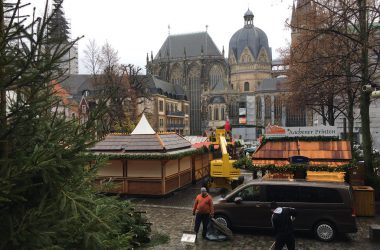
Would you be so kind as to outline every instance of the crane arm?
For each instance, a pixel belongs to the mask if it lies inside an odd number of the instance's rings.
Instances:
[[[225,137],[224,136],[220,136],[220,144],[222,155],[222,157],[223,163],[227,163],[229,160],[229,155],[227,149],[227,142]]]

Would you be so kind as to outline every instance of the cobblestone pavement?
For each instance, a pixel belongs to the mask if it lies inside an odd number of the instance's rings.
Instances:
[[[251,231],[244,231],[234,232],[234,237],[232,241],[216,242],[201,239],[198,239],[195,245],[185,245],[181,244],[181,238],[183,231],[188,231],[190,228],[192,217],[191,209],[193,200],[200,189],[200,184],[193,185],[175,193],[168,197],[164,198],[134,199],[133,202],[138,206],[140,210],[146,211],[148,219],[153,223],[152,228],[152,232],[159,232],[170,236],[170,241],[166,244],[156,246],[150,249],[259,249],[268,250],[275,239],[271,232]],[[370,224],[380,224],[380,216],[373,218],[366,218],[362,217],[357,219],[358,232],[356,234],[340,235],[334,242],[326,243],[315,240],[310,233],[296,233],[296,249],[324,250],[343,249],[359,249],[361,250],[380,249],[380,244],[376,243],[370,242],[368,236],[368,229]]]

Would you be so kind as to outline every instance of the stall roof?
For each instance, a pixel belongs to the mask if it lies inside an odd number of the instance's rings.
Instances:
[[[118,153],[141,152],[163,152],[177,150],[182,149],[191,148],[191,143],[182,137],[174,133],[169,133],[159,134],[154,131],[147,120],[144,115],[143,115],[140,121],[133,132],[129,135],[125,134],[113,134],[107,135],[104,139],[97,143],[96,143],[94,147],[90,149],[91,151],[102,152],[111,152]]]
[[[264,145],[260,146],[256,152],[252,156],[253,163],[260,165],[272,164],[281,165],[289,164],[288,157],[297,156],[303,156],[309,158],[312,165],[340,165],[348,163],[352,158],[350,142],[342,140],[338,141],[268,141]]]

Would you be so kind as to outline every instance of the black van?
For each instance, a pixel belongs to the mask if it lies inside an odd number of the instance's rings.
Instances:
[[[246,184],[241,185],[223,198],[215,197],[214,201],[215,207],[215,219],[230,228],[250,228],[271,229],[271,218],[270,203],[275,200],[280,207],[292,207],[297,209],[297,217],[294,223],[295,230],[307,230],[312,231],[319,240],[326,241],[331,241],[335,237],[337,232],[342,233],[353,233],[357,232],[356,221],[353,206],[353,196],[351,188],[348,184],[342,183],[336,183],[279,180],[254,180]]]

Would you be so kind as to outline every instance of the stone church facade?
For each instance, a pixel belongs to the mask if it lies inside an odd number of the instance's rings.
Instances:
[[[229,66],[224,57],[224,49],[221,53],[207,32],[200,32],[191,34],[171,35],[168,37],[155,57],[151,53],[151,59],[147,58],[147,73],[159,76],[162,79],[172,83],[181,85],[184,89],[187,97],[190,102],[190,130],[192,135],[200,135],[206,129],[223,125],[227,117],[233,121],[237,121],[237,107],[238,93],[232,89],[229,83]]]
[[[200,135],[207,129],[223,126],[227,117],[231,124],[252,125],[260,127],[247,138],[254,141],[262,132],[262,127],[269,123],[284,126],[306,126],[306,111],[297,111],[287,110],[285,104],[280,98],[284,93],[284,75],[286,71],[281,63],[272,61],[272,52],[265,32],[254,25],[254,15],[249,9],[244,15],[244,26],[233,34],[229,42],[228,59],[225,58],[224,48],[220,51],[217,47],[208,33],[204,32],[175,35],[169,35],[157,54],[153,58],[153,52],[147,59],[147,73],[155,75],[169,82],[180,85],[184,88],[190,104],[190,130],[192,135]],[[281,70],[275,70],[280,66]]]

